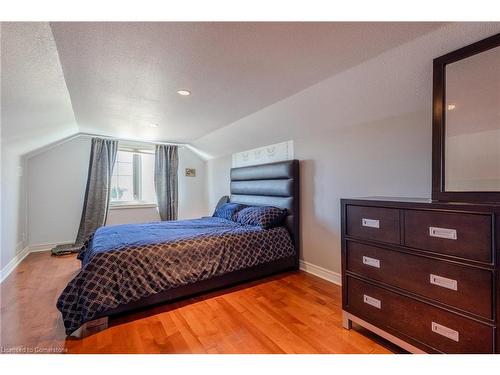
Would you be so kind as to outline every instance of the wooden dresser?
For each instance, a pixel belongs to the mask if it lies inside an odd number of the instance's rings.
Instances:
[[[350,329],[351,322],[355,322],[393,342],[411,352],[476,353],[500,353],[500,339],[496,329],[500,308],[500,274],[498,268],[500,253],[500,205],[434,202],[421,199],[377,198],[341,199],[342,231],[342,279],[344,327]]]

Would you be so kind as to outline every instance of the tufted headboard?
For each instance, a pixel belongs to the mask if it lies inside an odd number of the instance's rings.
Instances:
[[[299,229],[300,211],[299,196],[300,198],[299,179],[299,160],[290,160],[286,161],[231,169],[230,177],[231,181],[230,186],[230,202],[259,206],[268,205],[288,210],[288,215],[286,221],[286,226],[290,233],[297,253],[297,265],[298,265],[300,242]]]

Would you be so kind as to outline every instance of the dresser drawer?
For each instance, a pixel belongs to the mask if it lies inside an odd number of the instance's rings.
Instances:
[[[397,209],[357,206],[348,205],[346,212],[346,234],[352,236],[367,239],[375,240],[390,243],[400,244],[400,233],[399,210]]]
[[[405,224],[404,245],[420,249],[454,256],[468,259],[491,263],[492,259],[492,223],[489,215],[438,212],[411,210],[404,210]]]
[[[453,353],[493,353],[493,328],[488,326],[410,298],[364,282],[348,276],[347,281],[347,311],[372,324],[382,329],[389,329],[400,333],[401,339],[405,336],[412,338],[440,352]]]
[[[346,247],[347,255],[347,270],[354,273],[406,290],[489,319],[492,318],[492,292],[493,275],[491,271],[452,264],[448,262],[403,253],[351,241],[347,241]]]

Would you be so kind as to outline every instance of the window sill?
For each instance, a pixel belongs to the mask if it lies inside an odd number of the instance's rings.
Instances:
[[[126,209],[153,208],[157,208],[157,204],[153,203],[113,203],[115,204],[110,204],[109,208],[110,210],[121,209]]]

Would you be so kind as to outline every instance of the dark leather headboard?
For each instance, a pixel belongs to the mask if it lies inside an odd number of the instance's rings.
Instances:
[[[290,233],[297,253],[297,263],[298,265],[300,243],[299,232],[300,207],[299,200],[300,195],[299,182],[299,160],[290,160],[286,161],[231,169],[230,202],[239,203],[248,205],[261,206],[268,205],[288,210],[288,215],[286,221],[286,226]]]

